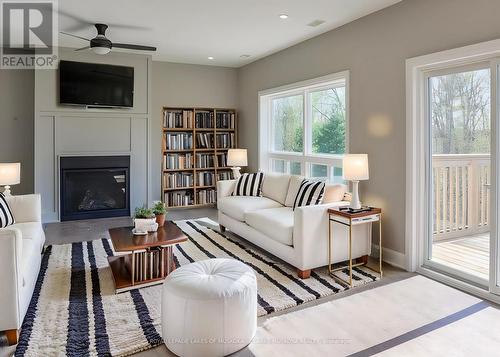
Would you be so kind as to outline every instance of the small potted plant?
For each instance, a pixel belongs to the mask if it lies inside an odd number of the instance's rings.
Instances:
[[[152,209],[159,227],[163,227],[164,223],[165,223],[166,213],[166,209],[164,203],[160,201],[155,201]]]
[[[139,207],[135,209],[134,219],[134,223],[136,231],[144,232],[146,231],[150,231],[152,227],[156,224],[156,219],[152,209],[149,209],[145,207]]]

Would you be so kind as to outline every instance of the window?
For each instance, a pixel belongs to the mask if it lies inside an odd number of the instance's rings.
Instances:
[[[295,174],[324,179],[337,183],[342,182],[342,157],[348,150],[347,134],[348,130],[348,72],[340,73],[261,92],[259,93],[260,109],[259,121],[260,125],[259,136],[259,166],[261,170],[266,171]]]

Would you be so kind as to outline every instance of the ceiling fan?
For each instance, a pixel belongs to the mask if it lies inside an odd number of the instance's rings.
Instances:
[[[90,45],[74,50],[79,51],[88,49],[92,49],[93,52],[100,55],[104,55],[110,52],[112,48],[119,48],[136,50],[147,51],[156,51],[156,47],[147,46],[130,44],[120,43],[113,43],[104,35],[109,25],[97,23],[99,24],[94,24],[97,30],[97,37],[90,39],[64,32],[59,33],[70,36],[84,40],[90,42]]]

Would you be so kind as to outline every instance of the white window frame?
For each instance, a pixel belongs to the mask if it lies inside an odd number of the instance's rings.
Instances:
[[[424,266],[425,240],[428,220],[426,186],[427,175],[426,158],[427,153],[426,126],[426,100],[427,72],[445,70],[462,66],[468,66],[483,62],[489,62],[493,73],[498,74],[498,70],[500,51],[500,40],[495,40],[409,59],[406,62],[406,214],[405,219],[406,223],[405,252],[407,270],[417,272],[461,289],[486,299],[500,302],[499,292],[498,281],[500,268],[497,264],[500,260],[498,245],[499,202],[495,201],[497,189],[500,185],[499,169],[496,164],[500,154],[500,132],[497,128],[497,122],[499,118],[495,102],[498,97],[498,78],[492,75],[491,94],[492,103],[491,114],[491,122],[492,138],[491,153],[492,201],[491,206],[490,253],[491,257],[490,292],[479,287],[450,277],[437,271],[429,269]]]
[[[315,164],[326,165],[328,170],[328,177],[329,181],[333,181],[333,167],[342,167],[342,162],[343,154],[320,154],[312,152],[312,137],[310,120],[308,120],[311,116],[308,97],[310,93],[334,87],[345,87],[345,106],[346,110],[345,121],[345,153],[349,153],[349,75],[349,71],[343,71],[337,73],[261,91],[258,92],[259,102],[259,119],[258,123],[259,141],[259,170],[266,172],[272,170],[272,160],[286,160],[285,172],[290,173],[290,162],[301,162],[301,175],[308,177],[311,175],[311,164]],[[279,98],[292,96],[295,95],[303,95],[303,152],[291,152],[273,151],[274,146],[272,132],[272,100]]]

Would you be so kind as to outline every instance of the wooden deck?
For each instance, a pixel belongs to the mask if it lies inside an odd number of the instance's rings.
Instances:
[[[487,280],[489,276],[489,242],[490,238],[489,233],[482,234],[457,238],[434,243],[432,250],[432,260],[437,262]]]

